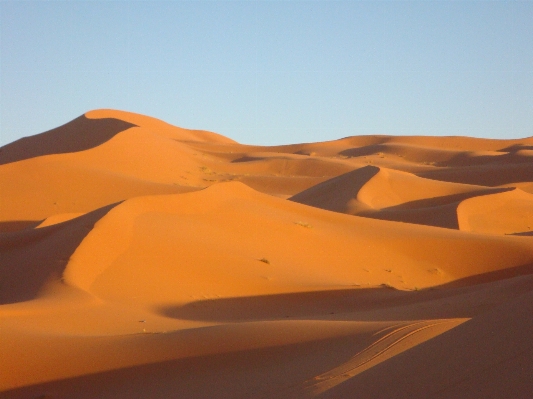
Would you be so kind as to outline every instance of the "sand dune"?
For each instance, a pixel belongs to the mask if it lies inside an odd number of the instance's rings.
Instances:
[[[512,188],[494,188],[433,180],[422,178],[410,173],[369,165],[329,180],[303,191],[289,198],[292,201],[338,212],[378,219],[457,229],[459,229],[458,207],[465,199],[512,190]]]
[[[483,196],[475,197],[462,201],[458,208],[459,226],[461,230],[488,233],[503,234],[530,233],[533,226],[533,195],[516,188],[514,190],[501,193]]]
[[[124,111],[104,109],[90,111],[86,113],[85,117],[92,120],[97,121],[104,119],[113,119],[120,120],[125,122],[148,130],[162,137],[180,141],[205,141],[213,143],[235,143],[235,141],[216,133],[202,130],[194,130],[177,127],[155,118],[147,116]]]
[[[462,236],[454,231],[434,231],[430,228],[378,222],[342,215],[336,217],[317,209],[309,208],[255,192],[239,182],[217,184],[200,192],[170,196],[144,197],[127,201],[113,209],[89,234],[73,255],[63,275],[66,282],[104,299],[123,300],[134,297],[143,303],[184,303],[201,293],[207,299],[257,294],[270,294],[339,288],[346,286],[386,284],[404,289],[442,284],[479,273],[511,268],[533,263],[533,251],[527,238]],[[468,271],[455,266],[468,261],[472,263]],[[173,243],[188,243],[176,252]],[[513,252],[502,260],[499,255],[506,252]],[[367,232],[377,225],[380,232]],[[105,253],[95,250],[105,245]],[[370,249],[375,253],[372,257],[365,253]],[[297,217],[305,217],[305,225]]]
[[[533,140],[492,140],[461,137],[417,137],[361,136],[320,143],[307,143],[269,147],[244,145],[212,132],[180,128],[147,116],[116,110],[94,110],[54,130],[15,142],[0,149],[0,394],[1,398],[172,398],[366,398],[529,397],[531,392],[531,296],[533,292]]]

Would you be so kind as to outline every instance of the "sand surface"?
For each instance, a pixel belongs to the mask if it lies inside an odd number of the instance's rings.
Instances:
[[[531,398],[533,387],[533,139],[494,140],[459,137],[420,137],[362,136],[327,142],[267,147],[243,145],[215,133],[176,127],[147,116],[112,110],[95,110],[51,131],[17,141],[0,148],[0,398]]]

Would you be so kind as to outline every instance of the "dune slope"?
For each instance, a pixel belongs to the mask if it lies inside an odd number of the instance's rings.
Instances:
[[[529,397],[531,393],[531,307],[533,291],[533,168],[533,139],[492,140],[463,137],[422,137],[358,136],[326,142],[265,147],[244,145],[212,132],[180,128],[154,118],[123,111],[103,109],[91,111],[58,128],[0,148],[0,398],[426,398]]]

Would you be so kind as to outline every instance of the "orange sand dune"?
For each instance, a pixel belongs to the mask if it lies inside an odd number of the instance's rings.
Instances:
[[[195,189],[194,187],[151,182],[130,176],[126,176],[92,167],[69,162],[61,159],[62,155],[47,157],[40,157],[21,162],[6,165],[0,168],[0,185],[2,189],[2,205],[0,209],[0,226],[4,223],[8,224],[14,221],[35,221],[39,222],[53,215],[68,213],[85,213],[103,206],[140,195],[183,192]]]
[[[533,195],[525,192],[519,189],[514,190],[501,193],[471,198],[461,202],[457,210],[458,214],[459,226],[460,230],[502,234],[530,233],[533,226]]]
[[[377,286],[385,284],[404,289],[440,284],[482,273],[533,264],[533,251],[528,238],[470,236],[464,239],[459,232],[436,230],[426,227],[410,226],[333,214],[257,193],[240,183],[217,184],[201,192],[168,196],[145,197],[127,201],[114,209],[92,230],[73,255],[64,273],[65,282],[102,298],[117,300],[138,300],[144,303],[183,303],[199,295],[210,298],[259,294],[307,291],[317,288],[332,289],[348,286]],[[188,243],[176,252],[172,243]],[[472,262],[468,270],[459,267],[467,261]],[[107,247],[104,253],[95,250],[103,245]],[[180,289],[176,291],[176,281],[180,281]]]
[[[147,116],[116,110],[95,110],[49,132],[20,140],[0,148],[0,398],[427,398],[530,397],[533,390],[530,335],[533,287],[533,139],[493,140],[462,137],[425,137],[361,136],[320,143],[307,143],[268,147],[243,145],[216,133],[180,128]]]
[[[202,130],[194,130],[176,127],[158,119],[143,115],[125,111],[104,109],[90,111],[86,113],[84,117],[97,121],[103,119],[111,118],[123,121],[149,130],[156,134],[166,138],[182,141],[207,141],[213,143],[235,143],[235,141],[216,133]]]
[[[367,166],[338,177],[297,195],[292,198],[295,202],[314,201],[313,205],[322,208],[349,213],[352,208],[382,209],[402,205],[406,208],[416,207],[414,203],[418,201],[432,199],[435,205],[448,203],[446,197],[468,195],[468,196],[501,191],[501,189],[492,189],[486,187],[444,182],[421,178],[409,173],[371,166]],[[348,202],[355,199],[360,204],[336,203],[328,206],[327,201],[338,201],[341,193],[345,193],[353,191],[344,199]],[[324,205],[317,202],[317,197],[324,197]]]
[[[188,140],[196,136],[188,130],[168,126],[164,135],[150,126],[166,123],[150,118],[127,113],[128,118],[138,123],[142,122],[150,127],[130,127],[107,138],[107,140],[89,148],[84,148],[80,145],[73,149],[76,137],[92,137],[94,131],[81,129],[78,122],[68,124],[61,128],[24,140],[26,147],[34,149],[46,149],[46,154],[7,164],[0,169],[0,186],[5,187],[0,215],[0,221],[39,221],[55,214],[89,211],[111,203],[140,195],[183,192],[206,187],[200,176],[202,165],[190,148],[176,140]],[[83,129],[90,129],[90,124],[95,123],[94,132],[99,133],[101,129],[108,130],[120,123],[126,127],[126,122],[110,117],[123,116],[120,112],[95,111],[87,114],[93,118],[102,114],[108,118],[91,120],[83,116]],[[54,151],[46,147],[52,142],[61,141],[64,136],[68,138],[71,151]],[[8,145],[0,154],[15,154],[14,150]],[[203,139],[212,135],[202,133],[199,137]],[[215,138],[222,137],[214,134]],[[38,191],[39,197],[34,196]]]
[[[277,152],[310,155],[332,156],[339,154],[346,156],[352,156],[369,155],[380,152],[396,153],[403,156],[412,155],[420,159],[422,155],[428,152],[434,155],[429,161],[436,161],[435,154],[476,153],[514,154],[526,152],[533,150],[533,138],[502,140],[453,136],[444,137],[428,136],[401,136],[369,135],[367,136],[355,136],[327,142],[298,144],[268,147],[254,147],[267,149]]]
[[[462,200],[472,197],[511,190],[513,188],[495,188],[439,181],[422,178],[406,172],[387,169],[369,165],[324,182],[301,192],[289,199],[293,201],[333,211],[379,219],[459,229],[457,208]]]

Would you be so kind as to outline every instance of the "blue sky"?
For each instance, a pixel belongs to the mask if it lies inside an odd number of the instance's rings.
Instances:
[[[179,126],[216,131],[243,143],[265,145],[329,140],[358,134],[425,135],[461,135],[496,138],[513,138],[533,136],[533,1],[165,1],[0,1],[0,145],[59,126],[93,108],[114,108],[150,115]]]

